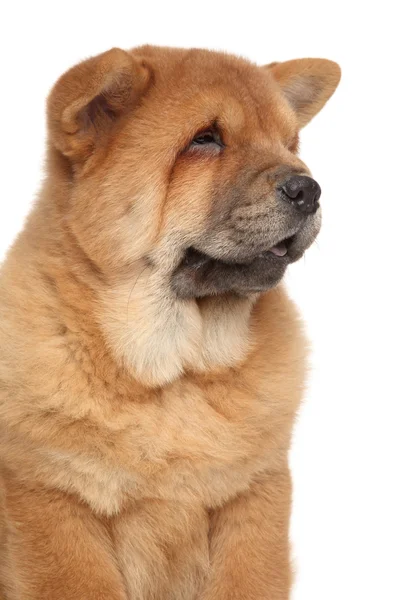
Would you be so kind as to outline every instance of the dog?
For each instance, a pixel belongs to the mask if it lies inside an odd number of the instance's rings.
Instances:
[[[288,265],[301,258],[321,229],[320,188],[298,155],[299,131],[320,111],[340,82],[339,65],[326,59],[303,59],[258,66],[244,59],[218,52],[145,46],[126,51],[116,48],[78,64],[60,78],[48,97],[47,179],[22,231],[9,252],[0,272],[0,597],[5,600],[283,600],[289,597],[292,579],[288,530],[291,500],[291,482],[288,461],[292,427],[302,397],[308,350],[300,318],[281,281]]]

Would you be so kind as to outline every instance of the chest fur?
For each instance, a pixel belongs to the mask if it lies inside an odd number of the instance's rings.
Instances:
[[[76,448],[66,449],[64,443],[58,448],[45,451],[46,458],[55,468],[58,485],[75,491],[100,513],[115,514],[126,502],[148,498],[194,503],[209,507],[217,506],[242,489],[246,488],[255,473],[271,466],[280,458],[280,446],[276,398],[268,397],[268,390],[250,389],[214,384],[203,386],[187,381],[172,386],[155,401],[144,403],[131,402],[113,416],[90,415],[81,423],[80,442]]]

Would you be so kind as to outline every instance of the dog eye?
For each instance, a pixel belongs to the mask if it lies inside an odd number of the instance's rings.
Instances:
[[[190,145],[192,146],[205,146],[216,145],[223,148],[223,144],[220,135],[217,130],[213,129],[207,129],[196,134],[192,141]]]
[[[196,135],[192,141],[192,144],[197,145],[201,145],[213,143],[216,143],[214,132],[210,130],[203,132]]]

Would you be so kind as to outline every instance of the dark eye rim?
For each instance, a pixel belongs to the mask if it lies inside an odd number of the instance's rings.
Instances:
[[[192,139],[189,145],[189,149],[194,147],[199,148],[215,145],[219,146],[221,149],[225,148],[225,144],[223,142],[220,130],[215,123],[210,126],[204,128],[198,131]]]

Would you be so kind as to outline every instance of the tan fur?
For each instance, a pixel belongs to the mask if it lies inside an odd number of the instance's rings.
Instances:
[[[298,316],[283,287],[242,299],[230,294],[193,300],[177,300],[169,285],[170,274],[182,258],[182,250],[206,233],[216,185],[230,180],[245,161],[307,169],[293,151],[299,127],[321,108],[338,83],[339,71],[333,62],[308,59],[306,71],[318,84],[318,93],[311,92],[300,77],[295,86],[302,97],[293,111],[293,85],[288,104],[284,83],[300,76],[305,64],[298,60],[261,69],[241,59],[216,53],[142,47],[128,53],[117,48],[74,67],[57,82],[48,102],[49,133],[47,179],[38,202],[3,265],[0,276],[0,600],[179,600],[288,599],[291,579],[288,540],[291,487],[287,459],[293,423],[303,390],[306,346]],[[181,153],[195,133],[214,119],[216,111],[228,132],[244,149],[223,164],[210,158],[194,159]]]

